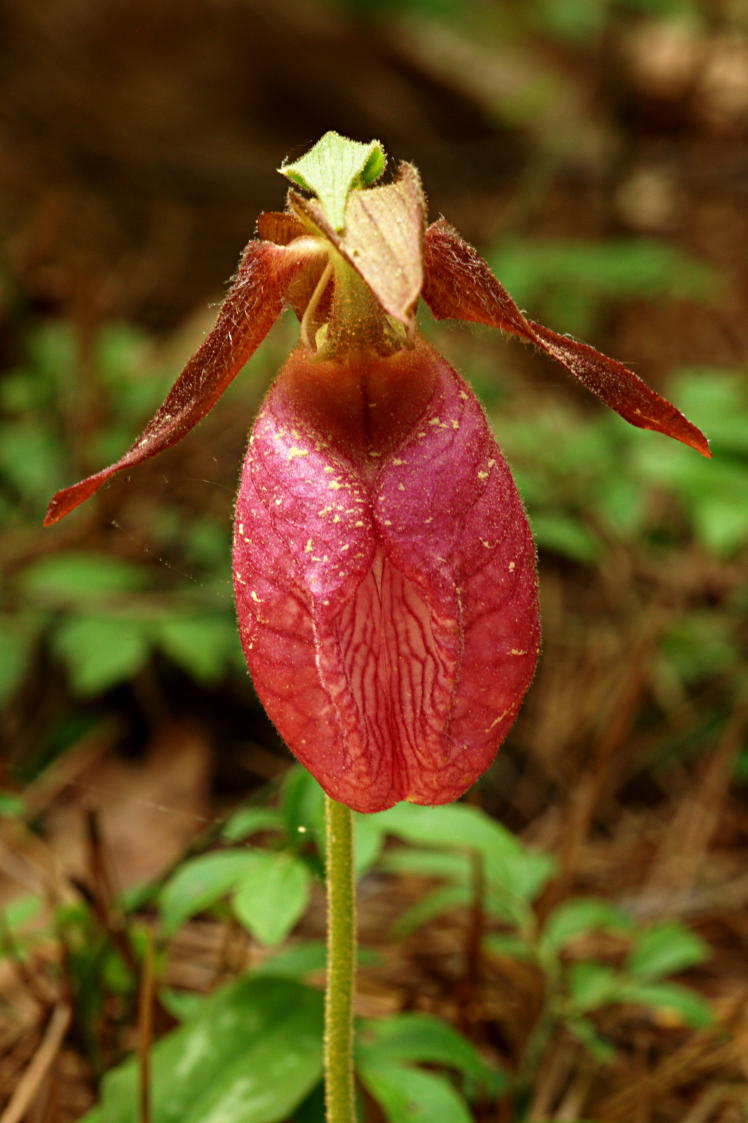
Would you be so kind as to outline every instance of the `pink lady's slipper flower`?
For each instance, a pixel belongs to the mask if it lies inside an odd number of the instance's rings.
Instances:
[[[233,561],[237,612],[243,647],[258,695],[292,751],[333,798],[359,811],[376,812],[404,799],[425,805],[454,801],[487,768],[513,721],[533,675],[539,644],[535,555],[528,524],[510,473],[472,390],[417,332],[414,315],[420,295],[439,319],[451,317],[495,326],[541,348],[632,424],[666,433],[709,456],[706,440],[677,410],[618,362],[525,318],[482,259],[443,219],[425,228],[425,200],[415,168],[403,163],[393,183],[372,188],[385,166],[379,143],[359,144],[328,133],[298,164],[282,169],[299,190],[290,189],[286,212],[262,214],[212,332],[186,366],[165,401],[131,449],[114,465],[55,495],[45,521],[53,524],[98,489],[112,474],[140,463],[178,441],[206,414],[289,303],[301,321],[301,341],[277,377],[252,429],[236,505]]]

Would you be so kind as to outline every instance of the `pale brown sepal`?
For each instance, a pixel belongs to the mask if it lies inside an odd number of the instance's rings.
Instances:
[[[411,325],[423,278],[423,238],[425,219],[425,200],[417,170],[410,164],[402,163],[396,180],[384,186],[352,191],[348,197],[344,232],[333,231],[317,200],[305,198],[295,192],[289,192],[289,202],[298,213],[313,223],[363,279],[384,311],[407,327]]]

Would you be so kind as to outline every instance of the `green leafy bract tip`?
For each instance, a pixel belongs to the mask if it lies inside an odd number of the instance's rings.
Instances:
[[[278,170],[295,185],[316,195],[332,228],[337,231],[343,230],[345,220],[345,209],[348,196],[352,190],[370,185],[380,177],[386,166],[386,155],[379,141],[375,140],[366,143],[349,140],[330,130],[300,159],[292,164],[285,164]]]

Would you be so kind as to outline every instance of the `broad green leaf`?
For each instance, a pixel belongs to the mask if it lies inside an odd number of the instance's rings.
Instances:
[[[16,898],[3,906],[2,913],[3,924],[7,930],[13,932],[22,928],[39,913],[42,906],[42,899],[34,894],[26,894]]]
[[[7,817],[15,818],[21,816],[25,813],[26,805],[22,796],[13,791],[0,790],[0,818]]]
[[[270,976],[301,980],[308,974],[324,971],[326,964],[326,944],[321,940],[301,942],[274,953],[252,970],[253,976]]]
[[[63,621],[53,635],[52,647],[65,663],[74,689],[81,695],[92,696],[131,678],[146,664],[149,650],[148,626],[142,621],[124,616],[107,616],[77,615]]]
[[[269,829],[282,829],[280,813],[271,808],[250,806],[241,808],[232,814],[226,822],[222,831],[222,837],[233,842],[239,842],[257,832]]]
[[[618,1001],[623,984],[619,973],[606,965],[592,961],[573,963],[568,970],[568,988],[574,1012],[585,1012]]]
[[[678,923],[664,923],[651,928],[638,937],[630,951],[626,963],[626,971],[636,979],[653,980],[693,966],[703,962],[710,957],[708,945],[688,929]]]
[[[198,1015],[158,1042],[151,1052],[153,1123],[281,1123],[300,1104],[321,1076],[322,994],[287,980],[247,977],[206,998]],[[139,1123],[137,1064],[129,1061],[105,1076],[100,1106],[83,1118],[82,1123]]]
[[[236,887],[233,898],[233,908],[240,922],[264,945],[273,946],[283,940],[304,912],[308,901],[311,876],[307,865],[294,855],[287,852],[257,851],[253,862]]]
[[[471,890],[466,886],[459,886],[449,885],[434,891],[419,898],[416,903],[399,916],[393,926],[393,932],[400,937],[404,936],[446,911],[465,908],[469,906],[472,900]]]
[[[655,1009],[665,1010],[676,1014],[683,1023],[694,1029],[702,1029],[712,1024],[714,1020],[714,1013],[708,1001],[695,991],[675,983],[664,983],[660,982],[642,983],[625,984],[620,993],[619,1000],[634,1003]]]
[[[369,1068],[364,1065],[360,1070],[360,1077],[381,1108],[388,1123],[442,1123],[472,1123],[471,1116],[463,1099],[444,1076],[394,1064],[387,1064]]]
[[[411,846],[390,850],[384,857],[380,867],[390,872],[410,873],[426,877],[443,878],[458,884],[468,884],[471,876],[471,863],[469,854],[437,849],[424,850]]]
[[[385,839],[385,832],[372,814],[354,813],[354,858],[356,875],[359,876],[372,867],[378,859],[383,847]]]
[[[190,616],[178,616],[166,617],[158,623],[154,630],[154,638],[165,654],[201,683],[210,684],[216,682],[225,670],[235,641],[236,629],[233,617],[216,615]]]
[[[311,837],[316,843],[320,853],[324,855],[325,843],[325,825],[324,794],[318,783],[305,768],[297,765],[290,769],[284,777],[281,796],[281,812],[291,845],[301,845]]]
[[[182,864],[161,890],[159,901],[163,930],[170,936],[190,917],[214,905],[232,890],[258,859],[259,851],[251,849],[212,852],[189,860]]]
[[[323,971],[326,965],[326,946],[323,940],[304,941],[274,953],[270,957],[253,969],[253,975],[274,976],[300,980],[306,975]],[[381,963],[381,957],[373,951],[359,947],[357,951],[357,960],[359,965],[377,965]]]
[[[8,701],[22,681],[30,664],[33,648],[33,630],[23,626],[23,622],[4,617],[0,623],[0,704]]]
[[[566,1027],[589,1051],[600,1063],[608,1063],[615,1058],[615,1048],[599,1034],[595,1026],[586,1018],[575,1016],[565,1020]]]
[[[505,957],[522,960],[528,960],[533,958],[534,950],[528,941],[517,935],[491,933],[485,937],[484,946],[488,953],[501,957]]]
[[[376,814],[377,821],[387,832],[417,846],[439,846],[451,849],[473,848],[481,851],[489,861],[505,855],[513,856],[523,849],[512,834],[481,811],[465,804],[451,804],[434,807],[418,806],[403,802],[387,810]]]
[[[110,555],[73,551],[44,557],[28,566],[20,576],[19,583],[27,594],[55,603],[78,602],[88,606],[94,599],[135,592],[143,588],[147,577],[143,568]]]
[[[532,528],[534,536],[539,546],[581,563],[591,565],[598,562],[603,552],[602,542],[592,529],[579,517],[572,517],[568,514],[560,511],[540,511],[532,515]]]
[[[539,944],[541,954],[554,953],[558,951],[570,940],[594,930],[605,929],[626,933],[631,931],[632,925],[631,918],[622,910],[602,899],[594,898],[578,898],[565,901],[552,912],[545,924]]]
[[[457,1069],[483,1087],[493,1095],[499,1094],[507,1085],[507,1079],[484,1061],[471,1043],[441,1018],[425,1014],[401,1014],[377,1021],[367,1020],[361,1023],[358,1038],[358,1053],[360,1066],[373,1068],[386,1067],[391,1063],[419,1063],[438,1064]]]
[[[285,164],[278,170],[295,185],[316,195],[333,229],[338,231],[343,229],[346,201],[351,190],[374,183],[385,169],[386,157],[380,144],[377,140],[365,143],[350,140],[330,130],[302,157],[293,164]]]

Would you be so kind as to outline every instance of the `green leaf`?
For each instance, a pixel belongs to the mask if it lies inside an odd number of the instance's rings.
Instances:
[[[320,853],[324,854],[325,844],[325,827],[324,794],[318,783],[305,768],[297,765],[290,769],[284,777],[281,796],[281,812],[291,844],[302,844],[310,835],[316,843]]]
[[[570,940],[594,930],[605,929],[626,933],[631,932],[632,924],[631,918],[622,910],[602,899],[594,898],[579,898],[565,901],[552,912],[545,924],[539,944],[541,954],[557,953]]]
[[[680,971],[703,962],[710,957],[708,945],[688,929],[678,923],[664,923],[651,928],[637,939],[629,953],[626,964],[626,971],[636,979],[657,979],[665,975]]]
[[[473,899],[469,887],[449,885],[436,890],[419,898],[416,903],[400,915],[393,926],[393,932],[400,937],[404,936],[444,912],[468,907]]]
[[[523,848],[510,832],[489,818],[484,812],[465,804],[452,804],[433,807],[419,806],[403,802],[374,816],[387,833],[393,834],[407,842],[422,846],[439,846],[451,849],[475,849],[481,851],[489,861],[507,855],[514,856]]]
[[[378,859],[383,847],[386,833],[373,815],[354,812],[354,858],[356,875],[359,876],[372,867]]]
[[[619,1000],[619,997],[623,984],[619,973],[606,965],[591,961],[571,964],[568,973],[568,987],[573,1009],[579,1012],[592,1010]]]
[[[274,976],[300,980],[308,974],[322,972],[326,965],[326,946],[323,940],[313,940],[298,943],[273,954],[252,970],[253,975]],[[357,951],[357,961],[359,965],[380,965],[381,957],[373,951],[359,947]]]
[[[322,994],[287,980],[246,977],[206,998],[197,1016],[159,1041],[151,1052],[153,1123],[278,1123],[286,1119],[319,1080],[321,1072]],[[84,1117],[83,1123],[138,1123],[140,1117],[138,1102],[138,1069],[132,1059],[105,1076],[100,1106]]]
[[[236,887],[233,899],[233,908],[240,922],[263,944],[272,947],[283,940],[303,913],[308,901],[311,875],[306,864],[289,852],[256,851],[253,862]]]
[[[425,1014],[401,1014],[377,1021],[367,1020],[361,1023],[358,1039],[359,1065],[372,1068],[387,1067],[389,1063],[411,1062],[443,1065],[457,1069],[493,1095],[498,1094],[507,1086],[508,1080],[484,1061],[470,1042],[441,1018]]]
[[[530,960],[533,956],[533,950],[528,941],[519,936],[507,933],[491,933],[484,939],[484,946],[487,952],[496,956],[522,960]]]
[[[257,832],[269,829],[282,829],[282,822],[279,812],[271,808],[251,806],[241,808],[232,814],[223,826],[222,837],[230,842],[239,842]]]
[[[24,799],[16,792],[0,790],[0,818],[7,817],[16,818],[24,815],[26,808]]]
[[[674,983],[633,983],[625,985],[620,993],[619,1000],[629,1002],[659,1010],[665,1010],[676,1014],[682,1022],[694,1029],[704,1029],[714,1022],[714,1013],[708,1001],[691,989]]]
[[[438,1120],[453,1123],[472,1123],[471,1116],[463,1099],[444,1076],[392,1064],[371,1067],[361,1067],[360,1074],[362,1080],[381,1108],[388,1123],[433,1123]]]
[[[143,588],[146,580],[145,572],[141,567],[108,555],[82,552],[68,552],[42,558],[28,566],[22,573],[19,583],[27,594],[55,603],[79,602],[86,605],[95,599],[134,592]]]
[[[184,862],[164,886],[159,896],[162,925],[168,935],[172,934],[190,917],[214,905],[231,891],[257,860],[258,850],[247,849],[221,851],[205,854]]]
[[[42,898],[34,894],[26,894],[16,898],[3,906],[2,915],[3,926],[12,932],[22,928],[40,912],[42,905]]]
[[[450,851],[470,849],[477,850],[484,858],[486,876],[493,891],[492,901],[504,912],[507,904],[532,901],[546,883],[554,868],[553,859],[548,855],[528,850],[508,831],[481,811],[465,804],[456,804],[433,807],[416,806],[403,803],[374,816],[387,832],[417,846],[442,847]]]
[[[0,704],[9,700],[23,679],[30,664],[33,651],[34,628],[26,625],[23,619],[17,620],[5,616],[0,625]]]
[[[386,157],[380,142],[375,140],[368,143],[356,142],[343,137],[333,131],[329,131],[300,159],[292,164],[285,164],[278,170],[295,185],[313,193],[317,196],[333,229],[339,232],[344,226],[346,200],[351,190],[371,184],[381,176],[386,164]]]
[[[277,952],[253,969],[253,976],[272,976],[300,980],[308,974],[324,971],[326,964],[326,946],[323,940],[301,942]]]
[[[83,696],[92,696],[133,677],[147,662],[149,647],[148,629],[145,622],[123,616],[97,616],[79,615],[63,621],[54,633],[51,647],[66,664],[74,690]]]
[[[590,527],[578,517],[573,517],[562,512],[539,511],[532,516],[532,530],[538,545],[542,548],[551,550],[574,561],[589,565],[596,563],[603,554],[602,542]]]
[[[588,1019],[580,1017],[567,1018],[565,1024],[567,1028],[589,1051],[600,1063],[609,1063],[615,1058],[615,1048],[600,1035],[595,1027]]]
[[[204,615],[191,616],[170,616],[159,622],[154,634],[157,643],[168,656],[201,683],[212,684],[220,678],[225,669],[235,642],[236,628],[233,616]]]

